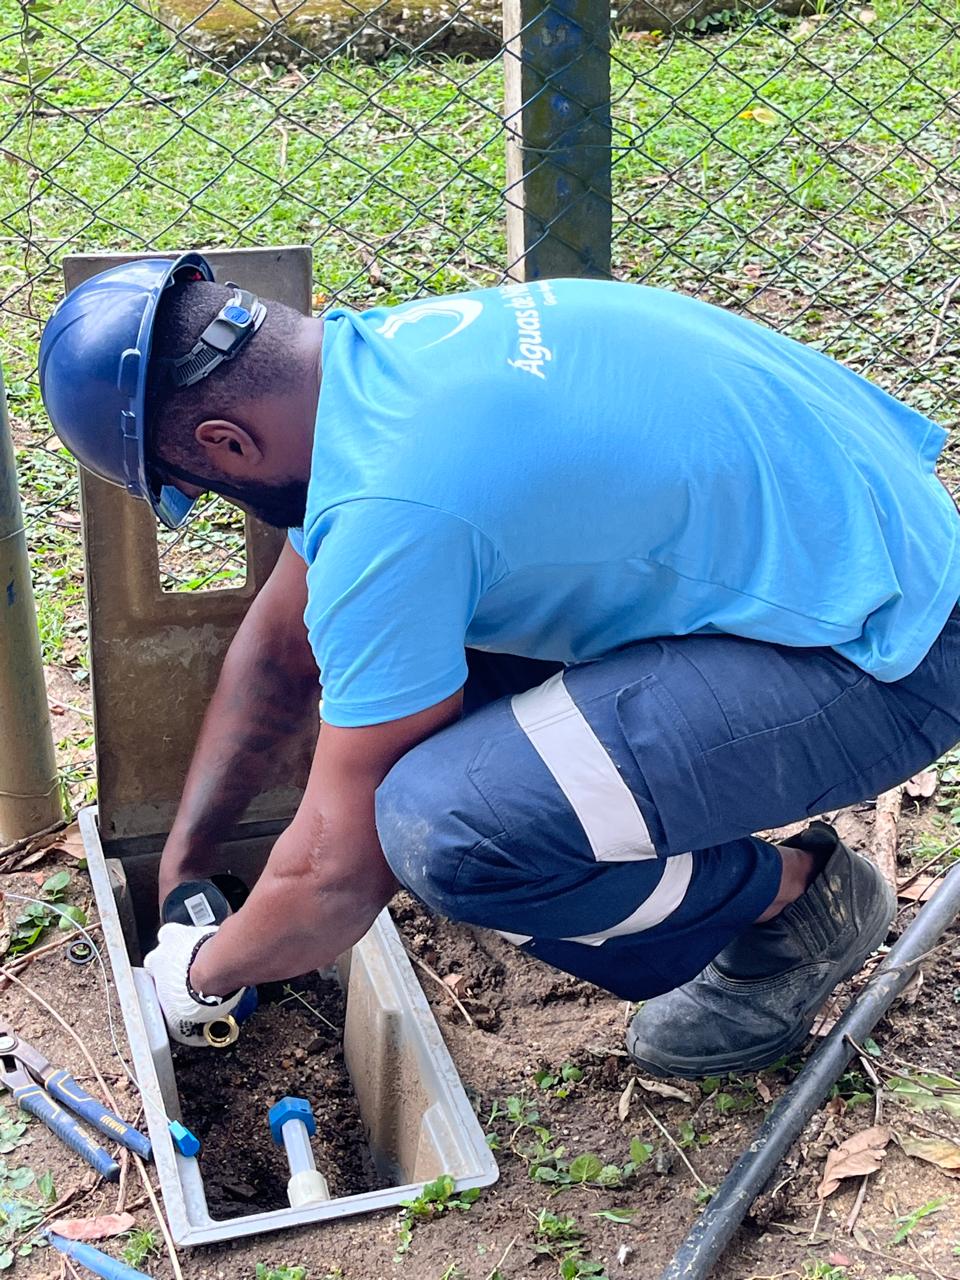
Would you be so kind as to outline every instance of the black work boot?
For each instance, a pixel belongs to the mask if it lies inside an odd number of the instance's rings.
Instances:
[[[895,895],[872,862],[846,848],[829,825],[818,822],[783,844],[823,855],[823,868],[800,898],[767,923],[752,925],[734,939],[698,976],[677,989],[646,1002],[635,1017],[627,1034],[627,1049],[640,1068],[653,1075],[691,1078],[756,1070],[776,1061],[802,1044],[832,988],[858,971],[868,956],[883,942],[896,910]]]

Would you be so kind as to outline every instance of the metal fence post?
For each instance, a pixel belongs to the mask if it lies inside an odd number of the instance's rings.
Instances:
[[[63,815],[50,721],[22,514],[2,376],[0,370],[0,846],[9,843],[55,824]]]
[[[566,275],[609,276],[611,235],[610,0],[504,0],[505,117],[507,132],[507,233],[509,272],[513,279],[525,280]]]

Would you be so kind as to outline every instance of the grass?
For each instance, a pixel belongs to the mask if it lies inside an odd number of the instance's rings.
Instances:
[[[34,378],[38,333],[60,292],[63,254],[87,250],[310,243],[315,261],[314,304],[364,305],[497,282],[505,269],[503,84],[500,62],[393,54],[374,66],[339,57],[293,69],[249,60],[228,73],[209,62],[193,64],[165,29],[131,0],[96,6],[89,0],[0,0],[0,344],[38,581],[44,659],[65,662],[82,686],[85,677],[77,489],[72,465],[51,437]],[[738,309],[831,352],[952,428],[960,402],[951,369],[960,351],[954,290],[960,271],[957,170],[960,159],[960,116],[953,107],[960,83],[960,0],[946,0],[937,11],[909,0],[880,0],[869,8],[829,8],[801,20],[762,15],[710,34],[695,31],[614,41],[612,60],[614,267],[617,276],[688,291]],[[188,534],[161,537],[161,573],[168,590],[236,585],[245,572],[237,517],[213,503]],[[943,477],[960,487],[960,444],[951,444]]]

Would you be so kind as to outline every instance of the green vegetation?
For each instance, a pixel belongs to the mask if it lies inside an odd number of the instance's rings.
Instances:
[[[582,1231],[577,1227],[575,1218],[568,1216],[561,1217],[546,1210],[542,1210],[536,1215],[534,1233],[534,1252],[554,1258],[558,1265],[558,1273],[562,1280],[608,1280],[604,1265],[586,1258],[581,1243]]]
[[[896,1218],[896,1228],[890,1242],[894,1246],[906,1241],[918,1227],[923,1220],[941,1210],[947,1203],[947,1199],[941,1198],[930,1201],[907,1213]]]
[[[398,1219],[398,1242],[396,1248],[396,1259],[402,1257],[410,1248],[415,1225],[419,1222],[437,1217],[453,1209],[467,1211],[480,1196],[480,1188],[471,1188],[455,1194],[455,1180],[450,1174],[442,1174],[436,1179],[426,1184],[420,1195],[413,1200],[405,1202]]]
[[[148,1229],[135,1229],[128,1234],[126,1243],[121,1252],[122,1259],[133,1268],[138,1269],[153,1256],[160,1254],[160,1245],[155,1232]]]
[[[505,1146],[527,1164],[531,1179],[557,1190],[577,1186],[603,1187],[610,1188],[625,1185],[649,1161],[654,1151],[654,1146],[635,1137],[630,1142],[628,1159],[621,1165],[604,1161],[592,1152],[570,1154],[541,1121],[539,1110],[521,1097],[513,1096],[495,1102],[487,1119],[487,1142],[493,1150],[502,1150]],[[497,1120],[509,1127],[509,1133],[502,1134],[491,1127]]]
[[[255,1273],[255,1280],[306,1280],[307,1273],[304,1267],[283,1265],[275,1267],[269,1267],[265,1264],[257,1262]]]
[[[37,892],[40,900],[24,904],[14,919],[8,937],[0,941],[0,954],[15,956],[30,950],[41,938],[47,928],[55,923],[63,931],[70,931],[77,925],[86,925],[86,916],[82,909],[74,905],[62,905],[71,879],[70,872],[59,871],[47,878]]]

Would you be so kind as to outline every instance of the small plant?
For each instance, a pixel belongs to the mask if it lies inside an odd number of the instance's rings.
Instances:
[[[581,1243],[582,1233],[571,1216],[559,1216],[542,1209],[535,1219],[534,1238],[534,1252],[552,1257],[558,1264],[558,1273],[562,1280],[608,1280],[603,1264],[593,1261],[584,1255]]]
[[[27,1258],[40,1243],[32,1233],[44,1216],[44,1207],[32,1202],[9,1198],[9,1194],[13,1189],[20,1190],[34,1180],[32,1171],[24,1169],[8,1172],[4,1167],[5,1175],[0,1186],[3,1196],[0,1202],[0,1272],[13,1266],[16,1258]]]
[[[708,1133],[697,1134],[692,1123],[688,1120],[684,1120],[680,1123],[678,1131],[679,1135],[678,1144],[681,1148],[686,1148],[709,1145],[713,1140],[713,1135]]]
[[[124,1261],[133,1268],[140,1268],[147,1259],[159,1252],[159,1247],[154,1231],[146,1229],[135,1229],[129,1233],[121,1254]]]
[[[77,924],[86,924],[86,916],[80,908],[75,906],[58,907],[64,898],[71,879],[69,871],[59,871],[50,876],[39,889],[38,897],[44,900],[23,904],[22,910],[14,919],[6,954],[12,956],[20,955],[30,950],[40,938],[46,929],[56,921],[60,927],[69,930]]]
[[[265,1263],[256,1262],[255,1280],[306,1280],[306,1271],[304,1267],[283,1265],[275,1267],[268,1267]]]
[[[413,1200],[405,1202],[398,1219],[398,1241],[394,1260],[401,1258],[410,1248],[414,1226],[417,1222],[439,1216],[453,1209],[467,1211],[480,1195],[480,1188],[467,1189],[456,1196],[454,1178],[447,1173],[426,1184],[420,1195]]]
[[[533,1180],[560,1188],[578,1185],[588,1185],[598,1187],[620,1187],[651,1158],[653,1146],[634,1137],[630,1145],[630,1159],[622,1166],[612,1163],[605,1164],[595,1153],[585,1153],[568,1159],[563,1146],[550,1148],[551,1135],[546,1132],[546,1140],[538,1140],[532,1147],[518,1153],[528,1159],[530,1175]]]
[[[907,1214],[896,1217],[896,1229],[891,1239],[891,1244],[896,1245],[904,1242],[925,1218],[939,1211],[946,1203],[945,1199],[941,1198],[926,1203]]]
[[[552,1096],[558,1099],[563,1099],[569,1096],[574,1087],[583,1077],[582,1069],[571,1063],[564,1063],[558,1073],[545,1070],[541,1070],[534,1073],[534,1081],[539,1089],[545,1092],[552,1092]]]
[[[847,1280],[847,1273],[845,1269],[821,1261],[815,1263],[805,1262],[801,1280]]]

